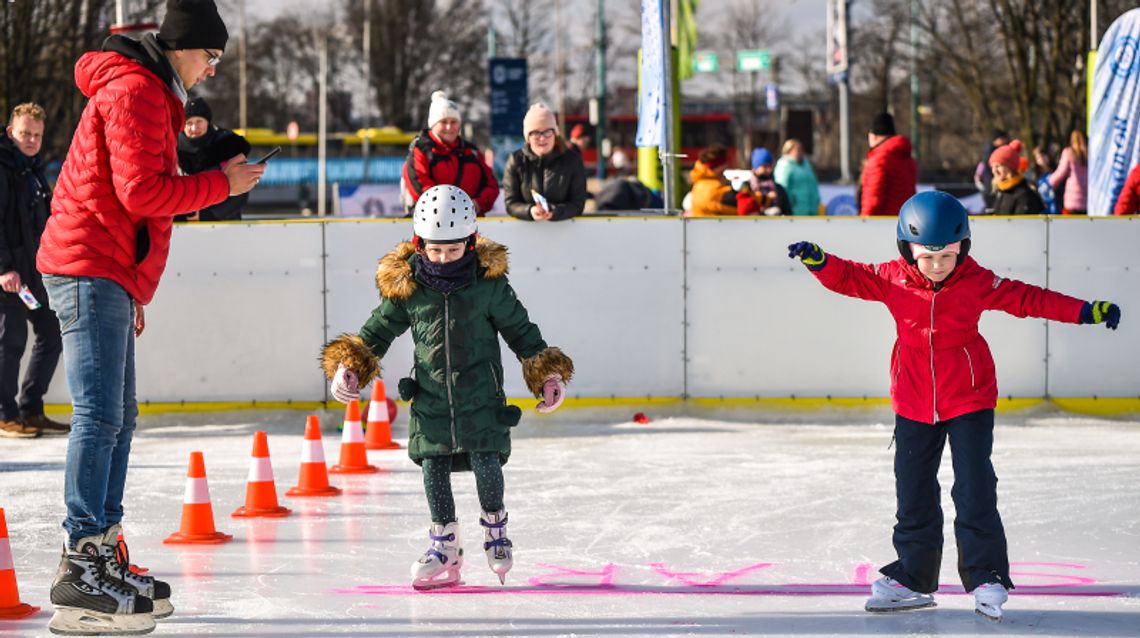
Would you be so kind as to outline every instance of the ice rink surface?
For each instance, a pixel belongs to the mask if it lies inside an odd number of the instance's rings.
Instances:
[[[158,623],[154,636],[729,636],[733,635],[1140,636],[1140,421],[1041,413],[998,413],[994,459],[999,479],[999,505],[1009,539],[1015,589],[1000,626],[977,617],[956,576],[948,458],[941,473],[947,540],[937,609],[878,616],[862,611],[868,583],[894,555],[890,540],[894,512],[890,412],[883,410],[788,414],[698,412],[700,418],[659,411],[647,425],[629,422],[635,409],[567,410],[547,418],[528,413],[514,433],[514,454],[505,469],[509,535],[516,545],[515,567],[501,587],[483,557],[473,476],[453,475],[466,561],[462,588],[417,594],[409,586],[409,566],[426,548],[429,519],[419,471],[402,450],[368,452],[381,474],[330,478],[345,493],[333,498],[286,498],[283,492],[297,482],[304,412],[238,412],[144,417],[134,442],[124,521],[132,559],[172,584],[175,615]],[[45,608],[23,622],[0,621],[0,636],[47,636],[48,590],[60,556],[64,438],[0,441],[0,507],[5,508],[22,601]],[[188,457],[191,450],[204,451],[216,526],[236,538],[219,546],[168,546],[160,542],[179,526]],[[283,519],[236,519],[229,516],[244,500],[253,431],[268,430],[278,497],[294,513]],[[324,444],[330,467],[338,458],[340,414],[325,413]],[[394,426],[397,439],[406,432],[403,412]]]

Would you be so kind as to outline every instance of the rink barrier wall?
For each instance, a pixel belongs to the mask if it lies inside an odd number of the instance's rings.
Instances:
[[[794,409],[885,404],[894,327],[884,307],[827,292],[799,263],[787,258],[788,243],[813,240],[830,253],[860,261],[886,261],[896,257],[894,218],[722,218],[600,217],[544,225],[500,218],[479,220],[481,234],[510,248],[512,285],[549,343],[563,347],[575,360],[577,370],[566,407],[640,406],[677,404]],[[316,360],[320,345],[340,332],[356,332],[379,301],[373,278],[378,258],[411,235],[407,220],[356,219],[247,222],[177,225],[168,265],[137,347],[138,393],[141,411],[296,408],[310,410],[331,404]],[[1103,414],[1140,411],[1140,331],[1132,329],[1130,309],[1140,308],[1140,270],[1128,261],[1140,239],[1140,222],[1131,218],[973,217],[974,257],[1001,276],[1042,284],[1083,299],[1109,299],[1122,305],[1124,317],[1120,331],[1014,318],[997,312],[984,315],[980,329],[993,349],[1005,410],[1047,402],[1072,411]],[[413,345],[406,335],[396,341],[383,362],[389,383],[408,374]],[[507,392],[524,408],[534,406],[504,344]],[[69,402],[62,365],[46,398],[54,412]]]

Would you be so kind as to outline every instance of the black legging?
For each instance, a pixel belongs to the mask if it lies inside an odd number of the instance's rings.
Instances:
[[[422,468],[425,491],[433,523],[445,524],[456,521],[455,506],[451,484],[452,456],[426,457],[422,462]],[[475,475],[479,500],[483,511],[496,512],[503,508],[504,483],[499,454],[495,452],[468,453],[469,463]]]

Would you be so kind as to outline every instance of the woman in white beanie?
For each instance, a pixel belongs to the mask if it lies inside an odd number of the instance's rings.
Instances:
[[[460,136],[461,117],[458,106],[442,91],[436,91],[432,94],[427,123],[428,127],[419,134],[410,147],[403,171],[403,182],[408,192],[410,204],[414,205],[424,191],[439,184],[450,184],[458,187],[467,193],[476,206],[478,215],[482,216],[492,208],[500,192],[498,183],[477,147]]]
[[[571,151],[559,132],[554,114],[543,102],[537,102],[529,108],[523,122],[525,145],[508,158],[503,177],[504,197],[508,213],[521,220],[552,221],[567,219],[581,214],[587,196],[585,170],[580,154]]]

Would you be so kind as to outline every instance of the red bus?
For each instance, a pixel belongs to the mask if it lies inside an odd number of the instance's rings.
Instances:
[[[686,156],[680,160],[683,168],[691,167],[702,149],[714,143],[720,143],[728,148],[729,166],[737,166],[737,151],[733,136],[733,119],[731,114],[726,112],[681,114],[679,154]],[[611,114],[607,120],[605,134],[611,142],[613,149],[621,148],[632,163],[631,168],[636,167],[637,155],[636,140],[637,114]],[[565,119],[566,134],[576,125],[582,124],[591,140],[591,146],[583,151],[583,160],[588,169],[593,170],[596,165],[598,141],[595,132],[595,127],[589,123],[587,114],[566,114]]]

